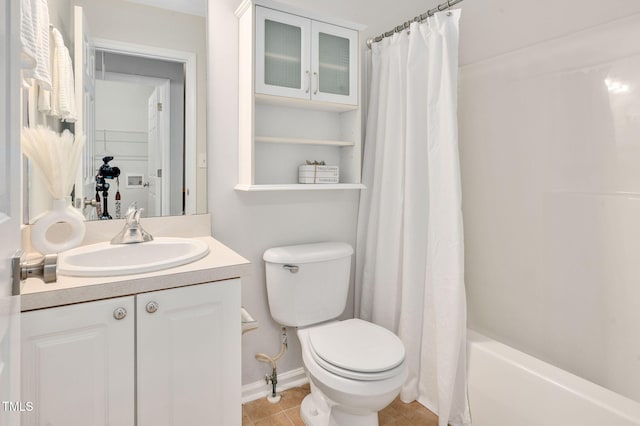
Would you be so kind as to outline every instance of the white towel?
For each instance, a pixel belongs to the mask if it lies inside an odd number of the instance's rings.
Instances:
[[[50,93],[45,90],[41,90],[38,103],[40,108],[43,112],[49,109],[49,114],[58,117],[64,121],[73,122],[77,121],[77,115],[75,99],[75,85],[73,71],[73,66],[69,52],[59,31],[55,27],[52,31],[52,37],[55,47],[53,60],[52,77],[52,88]]]
[[[23,79],[28,79],[33,78],[42,88],[51,89],[50,61],[49,46],[49,14],[47,0],[21,0],[21,38],[22,48],[21,61],[23,69]]]
[[[38,87],[38,111],[45,114],[52,115],[51,104],[51,91]],[[52,77],[52,86],[54,85]]]
[[[21,25],[20,29],[21,51],[21,69],[26,70],[25,77],[26,77],[33,73],[32,71],[36,66],[36,40],[34,30],[34,21],[32,17],[32,4],[31,0],[21,0]]]

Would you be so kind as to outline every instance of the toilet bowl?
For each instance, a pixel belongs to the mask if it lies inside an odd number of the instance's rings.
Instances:
[[[311,392],[304,400],[301,406],[301,417],[308,426],[378,426],[377,412],[393,402],[407,376],[404,345],[397,336],[385,328],[359,319],[335,320],[345,309],[348,294],[352,249],[347,243],[327,242],[274,248],[264,252],[268,299],[272,317],[282,325],[296,327],[301,346],[304,368],[310,382]]]
[[[305,399],[301,407],[301,417],[308,426],[342,425],[347,426],[373,426],[378,425],[377,413],[391,403],[399,393],[401,387],[407,376],[407,368],[402,344],[398,338],[383,328],[357,319],[341,321],[297,330],[301,345],[304,367],[311,384],[312,392]],[[344,339],[339,336],[340,329],[344,326],[348,329],[355,325],[359,328],[367,328],[371,335],[378,330],[384,339],[371,340],[367,346],[364,338],[351,342],[362,350],[354,352],[352,346],[342,347],[344,354],[340,349]],[[314,332],[324,331],[328,331],[323,337],[336,333],[335,346],[329,353],[336,356],[339,360],[328,359],[326,351],[319,354],[314,345]],[[337,365],[333,362],[345,361],[344,357],[348,361],[354,361],[352,365]],[[362,361],[359,368],[354,362],[359,357]],[[378,353],[371,353],[369,348],[377,349]],[[324,344],[330,344],[327,338]]]

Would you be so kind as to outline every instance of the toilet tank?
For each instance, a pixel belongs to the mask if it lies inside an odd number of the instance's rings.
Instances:
[[[318,243],[278,247],[266,250],[263,257],[266,269],[266,282],[270,311],[273,319],[282,325],[300,327],[318,323],[338,317],[345,309],[348,294],[351,260],[353,249],[349,244],[337,242]]]

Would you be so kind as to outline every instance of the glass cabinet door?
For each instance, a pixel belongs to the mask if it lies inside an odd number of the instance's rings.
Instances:
[[[311,84],[312,90],[312,99],[323,101],[358,105],[357,73],[357,41],[358,35],[357,31],[316,21],[312,21],[312,80]]]
[[[256,70],[255,79],[256,93],[302,98],[310,98],[310,55],[309,57],[311,23],[309,19],[261,7],[256,7]]]

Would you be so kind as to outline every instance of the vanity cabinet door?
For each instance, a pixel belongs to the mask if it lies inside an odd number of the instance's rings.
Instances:
[[[240,283],[237,279],[140,294],[137,297],[137,406],[138,426],[176,426],[241,425],[241,374],[240,369],[241,325],[239,316],[240,308]]]
[[[23,411],[22,425],[83,426],[91,425],[134,426],[134,374],[135,314],[134,296],[129,296],[22,313],[21,329],[22,351],[21,365],[22,377],[22,403],[32,402],[33,411]]]

